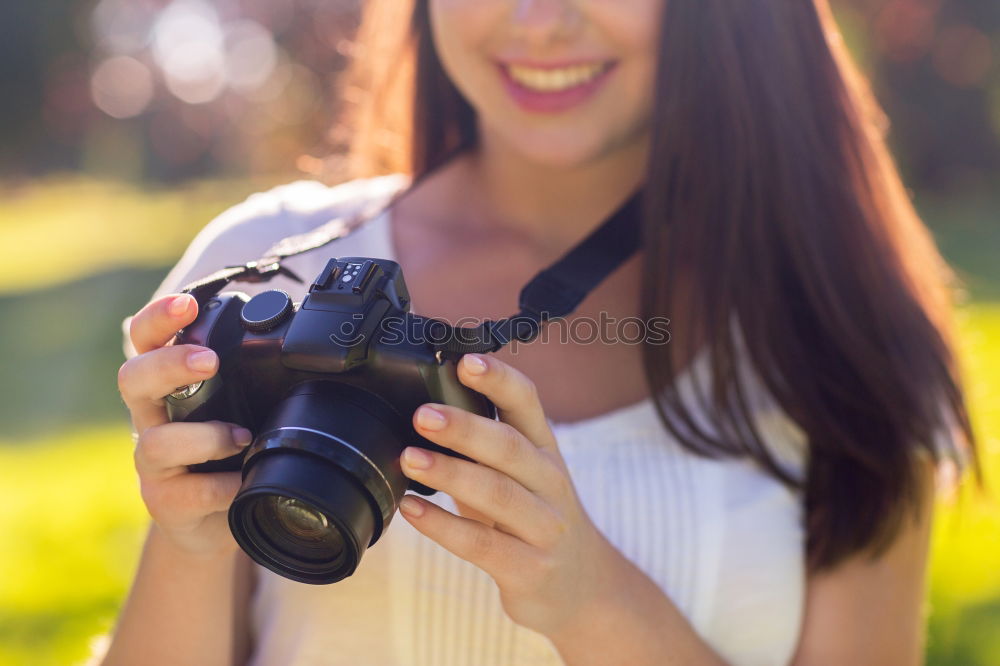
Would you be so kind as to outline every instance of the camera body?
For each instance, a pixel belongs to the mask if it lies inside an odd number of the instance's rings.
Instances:
[[[331,583],[352,573],[365,548],[379,539],[407,488],[426,494],[434,492],[404,477],[398,460],[404,447],[413,445],[455,455],[418,435],[412,426],[412,413],[425,402],[446,403],[489,418],[496,418],[496,408],[483,396],[458,381],[456,360],[438,352],[432,341],[442,334],[441,322],[410,314],[408,294],[399,265],[393,261],[363,257],[331,258],[298,305],[283,291],[269,290],[250,298],[242,292],[224,292],[204,302],[196,320],[177,334],[176,343],[210,347],[221,361],[215,377],[181,389],[165,399],[171,421],[227,421],[251,430],[255,440],[242,454],[193,466],[192,471],[243,471],[243,485],[228,513],[236,541],[258,562],[287,577],[311,583]],[[272,528],[285,534],[279,538],[267,532]]]

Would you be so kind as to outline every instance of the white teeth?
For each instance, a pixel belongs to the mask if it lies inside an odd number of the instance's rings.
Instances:
[[[540,69],[508,64],[507,69],[512,79],[524,86],[536,90],[550,92],[563,90],[578,86],[591,80],[601,73],[606,69],[606,63],[579,65],[564,68],[552,69]]]

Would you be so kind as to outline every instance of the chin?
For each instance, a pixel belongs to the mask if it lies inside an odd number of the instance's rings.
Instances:
[[[591,162],[605,152],[601,143],[597,141],[588,141],[582,136],[545,136],[523,132],[518,133],[515,129],[516,139],[511,143],[511,148],[530,162],[539,166],[557,168],[572,168],[582,166]]]

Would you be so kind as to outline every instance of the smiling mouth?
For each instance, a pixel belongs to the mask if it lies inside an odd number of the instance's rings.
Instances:
[[[597,78],[613,65],[609,62],[584,64],[555,68],[538,68],[512,64],[501,63],[501,66],[513,81],[527,89],[539,92],[560,92],[578,87],[586,84]]]

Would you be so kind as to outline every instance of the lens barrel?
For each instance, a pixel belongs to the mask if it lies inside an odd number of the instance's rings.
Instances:
[[[229,525],[239,545],[259,564],[287,578],[311,584],[330,584],[353,574],[366,548],[378,540],[394,513],[408,484],[398,465],[406,434],[400,416],[376,397],[360,389],[327,381],[313,381],[297,385],[272,413],[247,453],[243,468],[243,484],[229,511]]]

